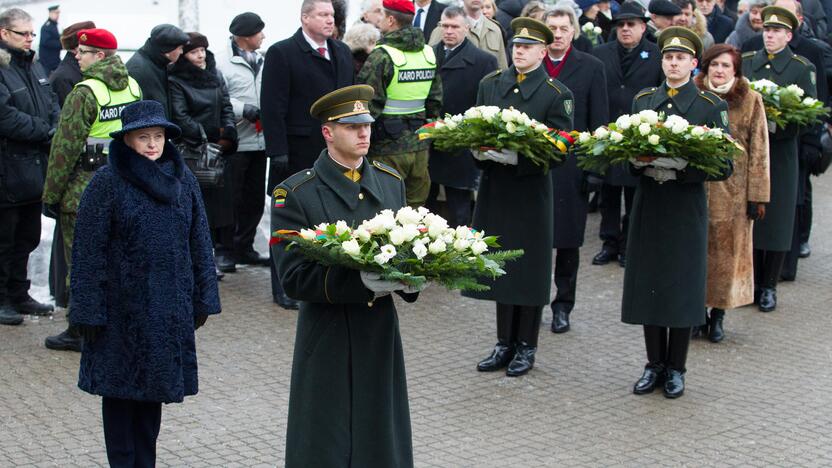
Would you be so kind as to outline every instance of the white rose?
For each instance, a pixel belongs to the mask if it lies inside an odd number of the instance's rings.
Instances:
[[[805,106],[813,106],[818,102],[817,99],[815,99],[811,97],[807,97],[803,99],[802,104]]]
[[[446,127],[450,130],[454,130],[458,125],[455,121],[451,120],[446,122]]]
[[[446,228],[443,232],[439,237],[439,239],[440,239],[447,244],[450,244],[454,242],[455,234],[455,233],[454,229],[450,228]]]
[[[342,234],[349,232],[350,230],[349,226],[347,225],[345,221],[337,221],[336,224],[336,234],[340,236]]]
[[[658,145],[660,140],[660,139],[659,135],[653,134],[648,137],[648,142],[652,145]]]
[[[526,126],[531,126],[533,121],[529,117],[527,114],[521,112],[518,122]]]
[[[402,244],[405,240],[405,233],[404,229],[400,227],[395,227],[397,228],[392,229],[389,233],[390,240],[392,244],[397,246]]]
[[[709,135],[710,135],[717,138],[721,138],[723,137],[723,133],[722,129],[718,128],[715,128],[708,131]]]
[[[380,248],[382,254],[388,257],[388,258],[392,258],[395,256],[397,252],[394,246],[389,244],[386,244]]]
[[[465,111],[464,116],[465,119],[471,119],[482,118],[482,115],[478,107],[472,107]]]
[[[478,255],[488,250],[488,246],[485,242],[481,240],[477,240],[471,245],[471,249],[474,254]]]
[[[614,143],[618,143],[622,141],[623,140],[623,136],[620,132],[612,131],[614,132],[610,132],[610,138]]]
[[[688,126],[688,124],[680,122],[677,122],[676,124],[672,126],[671,131],[675,134],[679,134],[683,133],[687,130]]]
[[[403,225],[408,224],[417,224],[421,221],[423,216],[415,209],[411,207],[407,206],[398,210],[396,214],[395,218],[399,223]]]
[[[587,33],[594,30],[593,25],[592,23],[586,22],[582,27],[582,31]]]
[[[403,230],[405,238],[405,241],[409,242],[414,240],[416,238],[421,234],[419,230],[418,225],[412,224],[407,225],[403,226]]]
[[[434,126],[435,129],[441,129],[445,127],[447,125],[442,121],[437,121]]]
[[[802,88],[795,84],[793,84],[786,87],[786,89],[790,91],[799,97],[801,97],[805,94]]]
[[[515,120],[513,112],[509,109],[501,111],[501,118],[503,122],[508,123],[512,122]]]
[[[512,122],[508,122],[506,125],[506,130],[509,134],[513,134],[515,133],[517,129],[516,125]]]
[[[653,110],[642,110],[639,114],[643,122],[645,122],[651,125],[655,125],[659,122],[659,117],[658,113]]]
[[[631,126],[637,126],[641,124],[641,118],[638,114],[634,114],[629,116],[629,118]]]
[[[440,216],[431,213],[424,218],[424,222],[427,227],[429,236],[434,239],[442,235],[443,231],[449,227],[446,220]]]
[[[354,231],[353,230],[353,235],[363,242],[365,242],[369,241],[371,236],[370,232],[363,228],[359,227],[359,228]]]
[[[643,136],[645,136],[651,133],[652,127],[647,123],[643,123],[638,126],[639,133]]]
[[[343,242],[341,246],[345,253],[349,255],[354,257],[359,255],[361,247],[357,241],[353,239]]]
[[[429,244],[428,249],[430,253],[435,254],[441,253],[446,251],[446,244],[442,240],[438,239]]]
[[[472,232],[470,228],[466,226],[458,226],[455,231],[455,237],[458,239],[468,239],[472,237]]]
[[[691,135],[695,137],[700,138],[704,135],[706,130],[701,126],[696,126],[690,131]]]
[[[598,139],[605,139],[609,136],[609,132],[606,128],[602,127],[598,127],[594,132],[594,136]]]
[[[300,237],[306,240],[314,240],[316,237],[316,233],[314,230],[306,229],[301,229],[300,233]]]
[[[630,120],[630,116],[625,114],[621,116],[617,119],[615,123],[618,129],[620,130],[624,130],[628,129],[631,125]]]
[[[534,128],[537,132],[541,133],[545,133],[549,131],[549,129],[547,125],[540,123],[534,123]]]
[[[601,28],[596,26],[593,30],[594,34],[599,35],[602,33],[602,29]],[[585,24],[589,24],[591,23],[587,23]]]
[[[458,250],[459,251],[463,251],[470,247],[471,246],[471,242],[469,240],[465,239],[458,239],[454,241],[453,245],[454,249]]]
[[[322,231],[326,231],[328,228],[329,224],[325,223],[321,223],[315,226],[316,231],[317,230]]]
[[[587,132],[581,132],[578,137],[579,144],[580,143],[585,143],[589,141],[591,137],[591,134]]]
[[[423,258],[427,255],[428,251],[424,244],[422,243],[417,242],[413,244],[412,250],[414,254],[418,259],[422,259]]]
[[[457,124],[461,122],[464,118],[461,114],[457,114],[452,117],[451,116],[450,122],[445,122],[448,123],[453,122]]]
[[[381,253],[380,253],[378,254],[377,254],[373,257],[375,262],[380,265],[382,265],[386,263],[391,259],[385,255]]]
[[[484,119],[489,120],[493,119],[497,115],[500,113],[500,108],[496,106],[483,106],[481,109],[481,113]]]

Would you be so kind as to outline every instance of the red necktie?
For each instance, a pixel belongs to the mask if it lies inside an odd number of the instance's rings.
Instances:
[[[317,48],[317,50],[322,57],[326,57],[326,53],[327,49],[324,47],[319,47],[321,48]]]

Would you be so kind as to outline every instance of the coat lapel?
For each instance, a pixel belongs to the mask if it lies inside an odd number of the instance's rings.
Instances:
[[[765,49],[761,49],[753,56],[751,64],[752,66],[752,70],[756,72],[762,69],[768,62],[767,53]]]
[[[342,211],[337,208],[338,201],[349,208],[349,210],[354,211],[358,205],[361,186],[346,177],[341,169],[330,157],[327,151],[324,151],[315,163],[314,166],[316,173],[325,186],[319,186],[318,190],[321,197],[322,205],[329,215]],[[366,167],[367,161],[365,160],[362,166],[362,179],[364,173],[367,172]]]
[[[564,82],[579,70],[582,62],[582,58],[579,51],[573,47],[569,54],[563,67],[558,77],[558,81]]]
[[[313,49],[306,40],[303,34],[302,29],[298,29],[294,36],[295,41],[302,52],[312,56],[314,60],[321,60],[326,62],[327,60],[325,57],[321,56],[319,52]],[[331,46],[329,49],[331,59],[334,57]],[[328,42],[328,48],[330,45]]]
[[[531,99],[538,88],[548,79],[548,75],[542,63],[538,68],[531,72],[526,74],[526,79],[517,85],[517,86],[523,99],[527,100]]]
[[[782,74],[790,62],[794,54],[789,47],[785,47],[782,51],[775,55],[771,62],[773,68],[777,74]]]

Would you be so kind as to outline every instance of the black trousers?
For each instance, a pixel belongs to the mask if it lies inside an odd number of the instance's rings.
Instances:
[[[29,256],[39,244],[41,227],[41,202],[9,207],[0,207],[0,250],[0,302],[24,300],[28,294],[30,283],[28,279],[27,269]]]
[[[602,241],[605,249],[613,253],[626,253],[628,223],[636,187],[626,187],[604,184],[601,191],[601,199],[599,207],[601,214],[601,220],[599,236]],[[621,206],[622,192],[624,200],[624,216],[621,215]]]
[[[229,255],[233,254],[234,238],[235,229],[233,224],[225,226],[210,229],[210,231],[215,251],[215,255]]]
[[[258,227],[264,211],[264,199],[262,191],[266,180],[266,160],[265,151],[244,151],[232,155],[231,160],[234,194],[234,211],[235,227],[233,237],[234,253],[241,253],[253,250],[253,244]]]
[[[52,243],[49,268],[49,288],[50,294],[54,297],[56,306],[66,308],[68,305],[69,286],[66,281],[68,271],[60,222],[56,220]]]
[[[784,280],[795,280],[798,268],[800,245],[809,241],[812,222],[812,194],[810,178],[807,172],[805,184],[804,199],[800,200],[796,207],[794,228],[791,248],[784,260],[781,274]]]
[[[102,403],[102,411],[105,441],[108,460],[111,467],[116,468],[148,468],[155,467],[156,461],[156,444],[160,429],[162,404],[157,402],[146,402],[104,397]]]
[[[522,344],[532,347],[537,347],[540,326],[542,318],[542,306],[525,306],[497,303],[496,308],[497,328],[498,342],[505,345],[511,345]]]
[[[555,298],[551,305],[553,309],[557,307],[561,308],[567,312],[571,312],[574,306],[576,293],[576,288],[580,257],[579,252],[579,248],[557,248],[556,252],[554,274],[554,282],[557,290]]]
[[[780,277],[783,265],[787,252],[762,250],[760,249],[753,249],[754,284],[755,290],[762,288],[776,289],[777,283]]]
[[[462,225],[470,226],[472,219],[472,194],[473,190],[450,187],[446,185],[445,188],[447,215],[447,219],[450,226],[454,227]],[[437,198],[439,191],[439,184],[431,183],[430,191],[425,206],[433,212],[439,213],[439,205]]]
[[[662,366],[682,372],[686,372],[686,361],[689,347],[691,332],[691,327],[677,328],[671,328],[648,325],[644,325],[644,334],[647,356],[649,365],[654,366]]]

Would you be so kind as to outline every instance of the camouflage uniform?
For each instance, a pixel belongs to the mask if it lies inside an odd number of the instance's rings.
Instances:
[[[377,121],[373,128],[373,139],[368,155],[371,160],[379,161],[396,169],[405,179],[407,203],[412,206],[422,205],[426,199],[430,188],[430,181],[427,169],[429,142],[418,140],[415,130],[428,119],[439,118],[442,102],[442,89],[440,77],[436,74],[425,102],[425,112],[393,117],[405,117],[409,125],[399,136],[391,138],[384,129],[385,118],[382,114],[387,98],[387,89],[393,78],[394,67],[391,57],[383,49],[375,49],[369,56],[358,74],[355,82],[372,86],[376,94],[369,103],[370,112]],[[410,26],[386,34],[379,43],[388,45],[403,51],[421,51],[425,45],[424,36],[421,30]]]

